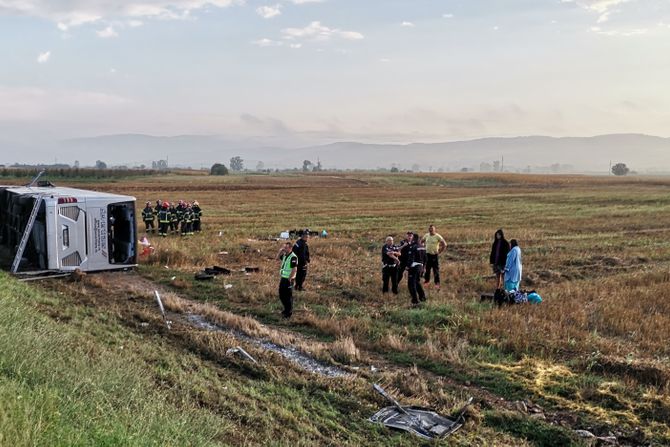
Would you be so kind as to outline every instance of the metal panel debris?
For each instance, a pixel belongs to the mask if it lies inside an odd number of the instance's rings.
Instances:
[[[390,428],[407,431],[416,435],[424,439],[430,440],[443,438],[452,434],[462,427],[464,423],[464,414],[468,407],[473,402],[471,397],[458,413],[455,418],[447,418],[427,409],[416,407],[405,407],[401,405],[381,387],[375,383],[374,389],[385,398],[394,405],[382,409],[369,419],[372,423],[378,423]]]

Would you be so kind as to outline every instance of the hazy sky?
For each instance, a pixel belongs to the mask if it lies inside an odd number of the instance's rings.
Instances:
[[[670,136],[670,0],[86,0],[0,0],[0,142],[122,133],[177,134],[294,135],[367,141],[434,141],[489,136],[540,134],[560,136],[631,132]]]

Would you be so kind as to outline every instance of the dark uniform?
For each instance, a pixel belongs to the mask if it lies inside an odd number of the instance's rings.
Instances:
[[[175,207],[175,211],[177,224],[177,229],[179,232],[181,221],[182,223],[183,218],[183,214],[185,209],[185,204],[181,201],[179,201],[179,204]]]
[[[298,267],[296,279],[295,289],[300,291],[303,290],[303,285],[307,275],[307,267],[310,262],[310,258],[309,249],[307,242],[301,238],[297,240],[292,249],[293,253],[297,255],[298,261],[297,267]]]
[[[399,247],[396,248],[396,251],[400,251],[400,255],[399,257],[400,263],[398,266],[398,284],[402,281],[404,274],[408,264],[407,265],[408,255],[410,246],[410,242],[406,238]]]
[[[282,315],[286,318],[290,318],[292,314],[293,302],[292,292],[293,286],[291,283],[290,277],[293,269],[298,266],[298,258],[293,252],[280,256],[281,264],[280,273],[281,277],[279,287],[279,296],[284,308]]]
[[[177,233],[179,228],[178,225],[177,217],[176,208],[172,203],[169,209],[170,213],[170,232],[171,234],[175,234]]]
[[[192,209],[190,205],[187,205],[183,213],[183,219],[181,225],[181,236],[193,234],[192,229]]]
[[[390,246],[385,244],[382,248],[382,274],[383,284],[382,293],[388,293],[389,289],[389,281],[390,279],[392,293],[398,295],[398,265],[395,259],[388,254],[397,250],[397,247],[392,245]]]
[[[426,299],[425,293],[421,284],[421,278],[426,256],[425,249],[417,242],[414,242],[409,246],[407,262],[408,274],[408,287],[412,300],[412,304],[418,305],[420,301],[425,301]]]
[[[147,233],[152,233],[155,231],[154,216],[154,210],[149,203],[142,211],[142,216],[145,226]]]
[[[193,232],[200,232],[201,230],[201,221],[202,211],[198,203],[199,202],[194,202],[193,207],[192,205],[193,221]]]
[[[167,206],[163,206],[158,213],[159,229],[159,235],[166,237],[168,233],[168,230],[171,218],[169,209]]]

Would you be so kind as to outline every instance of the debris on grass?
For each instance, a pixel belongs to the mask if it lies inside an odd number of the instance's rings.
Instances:
[[[249,354],[246,350],[239,346],[236,346],[238,347],[228,349],[226,353],[226,355],[230,355],[237,354],[255,364],[259,364],[258,363],[254,357]]]
[[[154,290],[154,294],[159,307],[161,313],[168,330],[172,329],[171,328],[171,324],[172,322],[167,319],[167,317],[159,292],[156,290]]]
[[[346,377],[350,375],[348,372],[334,366],[325,365],[314,358],[296,348],[289,346],[284,346],[259,338],[253,337],[244,333],[216,325],[209,322],[201,315],[191,314],[186,318],[196,326],[207,331],[214,332],[225,332],[230,334],[237,339],[243,342],[257,346],[271,352],[278,354],[296,364],[301,368],[309,372],[330,378]]]
[[[205,272],[199,272],[194,275],[194,278],[199,281],[205,281],[212,280],[214,279],[214,275],[209,274]]]
[[[412,433],[424,439],[431,440],[444,438],[452,434],[462,427],[465,421],[464,415],[469,406],[472,404],[473,398],[470,398],[453,419],[442,416],[431,410],[413,406],[405,407],[392,397],[380,386],[376,384],[372,387],[381,395],[393,405],[385,408],[384,408],[371,417],[369,420],[374,423],[378,423],[393,429],[402,430]]]

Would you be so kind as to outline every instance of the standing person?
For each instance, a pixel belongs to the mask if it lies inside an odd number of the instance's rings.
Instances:
[[[173,234],[177,234],[179,229],[176,208],[174,204],[174,202],[173,201],[170,205],[169,209],[170,213],[170,233]]]
[[[412,304],[414,307],[418,306],[421,302],[426,300],[425,293],[421,284],[421,278],[424,271],[425,259],[425,248],[420,245],[420,239],[418,233],[413,233],[412,242],[409,248],[408,253],[407,267],[408,273],[408,287],[412,300]]]
[[[150,201],[147,201],[145,207],[142,211],[142,216],[146,229],[146,233],[154,233],[155,229],[154,219],[155,221],[154,210]]]
[[[162,207],[162,203],[164,203],[159,199],[157,200],[156,201],[156,205],[154,209],[154,212],[157,216],[160,211],[161,211]]]
[[[198,201],[194,201],[193,204],[192,208],[193,218],[193,231],[196,232],[200,232],[201,230],[201,221],[202,211],[199,205]]]
[[[399,285],[402,280],[405,271],[407,267],[408,254],[411,244],[413,236],[413,232],[408,231],[405,238],[397,248],[400,253],[399,259],[400,263],[398,267],[398,281]]]
[[[440,288],[439,261],[439,256],[446,248],[446,243],[443,237],[437,233],[434,225],[429,225],[428,233],[423,236],[422,241],[425,245],[426,251],[425,280],[425,284],[430,284],[431,270],[434,272],[434,278],[435,288],[439,290]]]
[[[166,237],[168,232],[168,228],[170,221],[170,217],[169,206],[168,202],[163,202],[160,211],[158,212],[159,230],[159,236]]]
[[[518,290],[519,288],[522,276],[522,255],[521,250],[516,239],[512,239],[510,242],[511,249],[507,255],[505,269],[504,268],[505,290],[510,291]]]
[[[177,231],[178,233],[181,228],[181,224],[183,220],[184,213],[186,208],[183,200],[179,200],[178,204],[175,209],[176,213],[177,227]]]
[[[496,289],[500,289],[503,287],[505,266],[507,260],[507,256],[510,250],[510,244],[505,238],[503,230],[499,229],[495,233],[490,256],[490,262],[493,272],[496,277]]]
[[[181,231],[182,236],[194,234],[192,232],[192,209],[191,204],[187,202],[185,205],[185,209],[183,213]]]
[[[299,291],[303,291],[303,285],[307,275],[308,266],[310,262],[309,248],[307,242],[309,238],[309,230],[300,230],[298,233],[299,238],[293,246],[292,250],[298,258],[298,268],[295,285],[295,289]]]
[[[390,235],[386,239],[385,244],[382,248],[382,280],[383,282],[382,293],[388,293],[389,289],[389,281],[390,279],[392,293],[396,295],[398,294],[398,267],[400,263],[398,256],[401,254],[393,244],[394,240]]]
[[[293,302],[292,291],[298,268],[298,257],[292,250],[292,245],[290,241],[284,243],[283,248],[279,251],[278,258],[281,262],[280,273],[279,298],[284,308],[282,314],[284,318],[290,318],[292,314]]]

